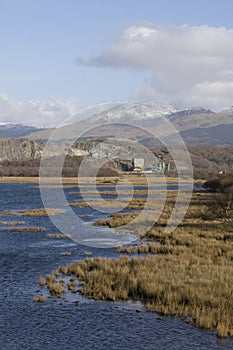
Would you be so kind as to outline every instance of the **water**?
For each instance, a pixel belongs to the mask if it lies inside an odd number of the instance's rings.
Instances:
[[[106,349],[139,349],[172,349],[176,350],[185,349],[196,349],[200,350],[215,349],[233,349],[233,340],[229,338],[222,340],[218,339],[214,331],[204,331],[196,328],[177,318],[159,316],[155,313],[146,312],[143,306],[138,303],[117,303],[88,300],[80,296],[70,297],[65,300],[61,298],[55,303],[52,298],[47,300],[45,304],[33,303],[33,297],[37,294],[39,276],[47,274],[52,270],[71,261],[85,259],[85,251],[91,251],[92,256],[101,256],[117,258],[118,254],[114,249],[106,249],[88,248],[80,245],[68,239],[46,239],[46,233],[54,233],[58,230],[53,226],[49,218],[43,217],[10,217],[1,217],[1,221],[21,220],[26,222],[25,226],[46,226],[46,232],[12,232],[6,232],[4,226],[0,226],[0,350],[39,350],[44,349],[49,350]],[[0,211],[7,209],[15,210],[42,207],[39,191],[30,184],[0,184]],[[71,256],[63,256],[62,252],[70,252]],[[77,307],[74,302],[77,298],[80,302]],[[66,189],[68,197],[71,189]],[[90,207],[85,209],[90,212]]]

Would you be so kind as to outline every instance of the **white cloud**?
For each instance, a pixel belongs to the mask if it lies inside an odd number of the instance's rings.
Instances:
[[[232,86],[233,82],[233,29],[229,29],[222,27],[210,27],[206,25],[192,27],[187,25],[179,26],[166,26],[149,24],[144,26],[134,26],[126,29],[112,45],[99,55],[91,58],[85,61],[79,59],[78,62],[87,65],[101,67],[127,67],[142,71],[151,72],[151,78],[146,86],[135,89],[135,98],[139,99],[141,94],[144,99],[147,92],[149,98],[160,99],[160,101],[168,101],[180,107],[195,105],[199,105],[218,110],[233,104]]]
[[[35,101],[30,100],[28,101],[18,101],[10,99],[6,94],[0,94],[0,122],[13,122],[20,123],[25,125],[42,126],[56,126],[63,122],[67,118],[72,114],[77,111],[77,105],[75,101],[71,99],[60,99],[60,98],[52,100],[44,101],[39,100]]]

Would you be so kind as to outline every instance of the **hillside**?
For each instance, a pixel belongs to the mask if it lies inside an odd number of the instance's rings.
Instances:
[[[56,134],[56,138],[77,139],[81,134],[83,138],[89,139],[99,137],[114,137],[115,131],[111,124],[114,123],[129,124],[140,128],[137,132],[128,128],[126,133],[125,126],[118,130],[118,137],[124,138],[125,136],[140,139],[143,137],[141,128],[148,130],[151,134],[155,134],[158,130],[159,126],[159,121],[161,116],[169,120],[180,133],[187,144],[212,145],[224,146],[227,145],[233,145],[232,131],[233,127],[233,109],[217,113],[200,108],[196,109],[189,109],[181,111],[177,111],[171,108],[166,107],[159,109],[151,106],[147,109],[139,105],[135,105],[119,104],[98,113],[93,113],[93,115],[86,119],[68,126],[62,126]],[[47,140],[55,129],[48,129],[31,133],[27,136],[32,140],[36,140],[40,139]],[[145,138],[149,137],[148,133],[145,133]],[[101,124],[101,128],[95,128]]]
[[[38,128],[33,126],[29,126],[16,123],[2,122],[0,122],[0,137],[23,137],[31,133],[44,130],[44,128]]]
[[[106,176],[115,175],[118,170],[123,171],[127,171],[131,170],[134,151],[129,145],[119,142],[119,146],[103,143],[98,143],[97,141],[75,143],[69,146],[63,167],[63,176],[77,176],[79,166],[83,158],[87,155],[90,167],[87,175],[92,176],[95,172],[94,170],[98,168],[100,159],[104,160],[102,169],[99,174]],[[0,176],[38,176],[41,157],[45,144],[42,142],[34,141],[23,138],[16,139],[14,138],[0,138]],[[203,146],[189,146],[188,148],[193,164],[195,178],[205,178],[221,172],[226,173],[232,172],[233,154],[233,146],[229,147]],[[60,142],[52,144],[48,158],[44,164],[46,169],[46,176],[55,176],[58,162],[64,155]],[[152,150],[158,159],[158,161],[171,162],[171,169],[173,169],[173,161],[165,147],[153,148]],[[153,163],[146,153],[142,152],[137,154],[143,158],[149,166]],[[110,158],[107,157],[110,153]]]

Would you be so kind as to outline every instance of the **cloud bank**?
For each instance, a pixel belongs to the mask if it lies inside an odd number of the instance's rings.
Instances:
[[[72,114],[77,111],[77,105],[74,100],[70,99],[69,100],[63,99],[57,99],[45,101],[30,101],[18,101],[10,99],[6,94],[0,94],[0,122],[12,122],[41,127],[55,126],[59,125],[67,118]]]
[[[222,27],[210,27],[206,25],[198,26],[168,26],[148,24],[143,26],[134,26],[126,29],[112,45],[99,55],[85,60],[79,58],[76,62],[89,66],[118,68],[125,67],[147,72],[151,74],[149,79],[140,88],[135,88],[134,97],[137,100],[144,100],[148,99],[163,102],[169,102],[178,107],[199,106],[219,110],[229,107],[233,104],[233,29],[229,29]]]

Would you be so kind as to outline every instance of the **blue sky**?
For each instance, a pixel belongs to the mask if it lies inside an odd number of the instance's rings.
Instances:
[[[164,75],[164,67],[159,70],[143,61],[143,53],[158,56],[160,49],[166,57],[166,50],[159,45],[156,51],[156,42],[151,40],[151,51],[148,47],[148,37],[143,34],[140,28],[156,28],[160,26],[159,30],[167,41],[166,47],[170,47],[169,36],[175,31],[171,28],[179,28],[186,24],[190,28],[204,25],[215,28],[226,27],[226,32],[217,33],[217,37],[226,36],[226,45],[230,46],[232,35],[228,32],[232,27],[233,0],[169,0],[107,0],[55,0],[40,0],[36,1],[24,0],[0,0],[0,31],[1,35],[0,66],[0,95],[15,106],[17,100],[27,104],[25,108],[27,112],[28,100],[41,101],[64,101],[59,104],[59,108],[69,105],[64,100],[71,100],[81,106],[102,102],[137,100],[137,99],[175,103],[182,107],[189,103],[199,104],[198,95],[195,99],[183,100],[181,96],[174,95],[171,86],[164,86],[168,83]],[[125,53],[120,56],[127,44],[131,45],[127,37],[130,28],[134,28],[134,32],[141,46],[140,63],[135,63],[134,51]],[[8,116],[5,109],[2,113],[0,105],[0,119],[4,120]],[[229,101],[225,100],[215,107],[220,108]],[[200,77],[195,88],[204,89],[205,84],[200,88]],[[77,64],[76,59],[84,60],[84,64]],[[216,78],[211,83],[212,95]],[[210,83],[209,78],[205,76],[204,83]],[[176,36],[185,34],[183,28]],[[231,81],[231,77],[227,77],[228,88]],[[229,64],[227,71],[231,72],[232,68]],[[172,51],[168,49],[168,54],[172,56]],[[227,52],[227,62],[231,52]],[[193,36],[193,31],[186,34]],[[114,42],[117,47],[113,50]],[[174,63],[168,62],[169,67]],[[178,79],[174,74],[173,79]]]

